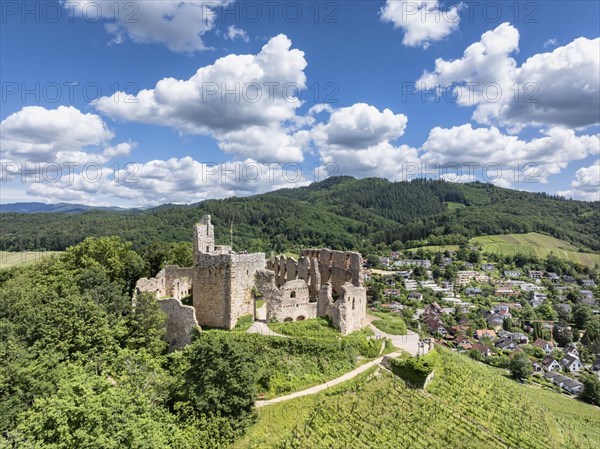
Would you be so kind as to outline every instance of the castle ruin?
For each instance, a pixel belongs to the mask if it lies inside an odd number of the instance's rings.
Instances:
[[[256,299],[265,299],[267,321],[297,321],[318,317],[328,317],[336,328],[346,335],[363,327],[366,314],[366,289],[363,285],[362,256],[356,252],[333,251],[328,249],[312,250],[302,250],[298,260],[284,257],[273,257],[267,260],[264,253],[247,254],[234,252],[230,246],[215,245],[214,230],[210,215],[205,215],[193,229],[193,266],[188,268],[166,266],[155,278],[138,280],[136,292],[150,291],[155,293],[158,299],[169,297],[178,301],[191,294],[196,323],[200,326],[215,328],[233,329],[240,317],[250,315],[256,319]],[[169,323],[177,328],[183,321],[189,329],[195,324],[189,317],[192,307],[177,304],[162,308],[186,315],[168,319],[166,335],[176,335],[170,346],[177,348],[189,342],[185,336],[192,332],[183,332],[179,329],[169,329]]]

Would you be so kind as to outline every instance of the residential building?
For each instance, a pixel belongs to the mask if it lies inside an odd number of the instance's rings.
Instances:
[[[548,372],[544,374],[545,379],[546,378],[554,384],[567,391],[572,394],[579,395],[583,390],[583,384],[575,380],[563,375],[556,372]]]
[[[482,294],[482,290],[480,288],[474,287],[469,287],[464,290],[464,293],[468,296],[473,296],[480,295]]]
[[[414,299],[412,300],[422,301],[423,299],[423,294],[415,291],[412,291],[407,295],[408,299]]]
[[[517,345],[512,339],[508,338],[502,338],[496,342],[495,346],[499,348],[499,349],[510,350],[514,350],[517,346]]]
[[[574,277],[569,275],[563,275],[563,282],[567,283],[568,284],[573,284],[576,282]]]
[[[517,270],[505,270],[504,273],[505,278],[517,278],[521,277],[522,273],[521,271]]]
[[[418,285],[416,280],[408,279],[407,278],[404,282],[405,288],[407,291],[414,291],[417,289]]]
[[[562,367],[560,363],[550,355],[546,355],[541,362],[541,364],[543,368],[546,372],[551,371],[562,371]]]
[[[582,370],[583,366],[579,358],[575,356],[570,354],[565,354],[561,362],[567,372],[578,372]]]
[[[553,307],[555,307],[555,309],[561,310],[565,312],[570,313],[572,312],[572,307],[570,304],[562,303],[561,304],[557,304]]]
[[[480,343],[474,343],[472,349],[474,349],[478,351],[482,356],[487,357],[491,356],[492,352],[490,348]]]
[[[542,271],[530,270],[529,273],[529,277],[536,280],[544,278],[543,277],[543,273]]]
[[[543,350],[546,355],[549,355],[555,347],[553,343],[547,341],[540,338],[538,338],[533,344],[533,346],[537,347]]]
[[[384,296],[389,297],[399,297],[400,295],[400,290],[396,289],[385,288],[384,291]]]
[[[563,348],[563,352],[566,354],[568,354],[576,357],[579,358],[579,352],[575,343],[569,343]]]
[[[431,261],[428,259],[402,259],[404,260],[399,260],[394,262],[395,267],[396,266],[419,266],[427,268],[431,268]]]
[[[557,273],[553,272],[547,272],[546,274],[549,280],[553,281],[551,282],[556,282],[560,280],[560,278]]]
[[[504,318],[500,315],[496,314],[489,315],[486,319],[488,326],[497,330],[498,330],[503,327],[502,326],[504,322]]]
[[[492,339],[492,340],[496,338],[496,333],[494,330],[488,329],[479,329],[475,331],[474,338],[479,339],[487,337],[488,338]]]
[[[581,297],[590,300],[594,300],[594,295],[592,291],[591,290],[583,289],[579,291],[581,292],[580,293]]]
[[[497,296],[501,296],[508,297],[513,296],[517,294],[514,290],[510,288],[500,287],[495,290],[495,295]]]

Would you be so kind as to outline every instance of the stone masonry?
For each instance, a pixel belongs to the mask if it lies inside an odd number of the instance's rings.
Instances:
[[[214,241],[214,227],[211,223],[211,216],[204,216],[199,224],[194,227],[194,249],[193,286],[194,292],[193,303],[199,324],[203,326],[230,329],[234,328],[239,318],[245,315],[254,315],[254,299],[255,277],[259,269],[265,268],[265,257],[264,253],[246,254],[234,253],[230,246],[215,246]]]
[[[155,292],[157,299],[168,297],[172,297],[180,300],[189,295],[192,289],[192,268],[181,268],[173,265],[164,267],[154,278],[142,278],[137,281],[136,286],[136,293],[143,292]]]
[[[257,279],[257,288],[264,294],[267,307],[267,320],[288,321],[318,317],[329,317],[334,325],[345,335],[363,327],[366,314],[366,289],[363,285],[362,256],[358,253],[322,249],[320,250],[303,250],[299,259],[276,257],[267,261],[267,268]]]
[[[172,298],[159,300],[160,310],[167,315],[165,340],[169,343],[169,352],[180,349],[191,343],[191,339],[194,329],[200,329],[197,322],[194,307],[183,305],[179,299]]]
[[[318,317],[329,317],[334,325],[345,335],[364,327],[366,314],[366,289],[363,285],[362,256],[355,252],[334,251],[326,249],[302,250],[299,259],[276,257],[266,260],[264,253],[247,254],[234,252],[230,246],[215,245],[214,230],[211,218],[208,214],[194,227],[194,263],[192,268],[167,267],[154,278],[139,280],[135,292],[146,291],[156,292],[157,298],[171,297],[179,301],[191,292],[193,296],[193,307],[197,324],[204,327],[233,329],[240,317],[247,315],[255,316],[255,303],[257,292],[265,300],[268,320],[277,321],[295,321]],[[181,326],[189,330],[195,326],[189,315],[190,311],[176,303],[165,303],[164,309],[169,316],[171,327]],[[173,338],[173,347],[182,347],[191,331],[185,331]]]

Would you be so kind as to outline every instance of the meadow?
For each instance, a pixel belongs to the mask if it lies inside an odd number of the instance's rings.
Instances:
[[[519,253],[530,254],[535,254],[540,258],[544,258],[551,254],[567,260],[589,266],[593,266],[600,263],[600,254],[580,252],[578,248],[567,242],[553,237],[537,233],[528,233],[526,234],[515,234],[497,235],[476,237],[470,240],[470,244],[479,244],[483,246],[484,252],[506,255],[514,255]]]
[[[30,251],[14,252],[0,251],[0,269],[10,268],[17,266],[25,266],[36,262],[46,257],[63,253],[60,251]]]

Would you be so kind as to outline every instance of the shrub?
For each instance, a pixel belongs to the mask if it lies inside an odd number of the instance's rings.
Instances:
[[[424,356],[422,357],[412,357],[405,360],[391,359],[391,371],[406,382],[409,386],[422,389],[428,376],[433,372],[434,366],[433,362],[428,357]]]

